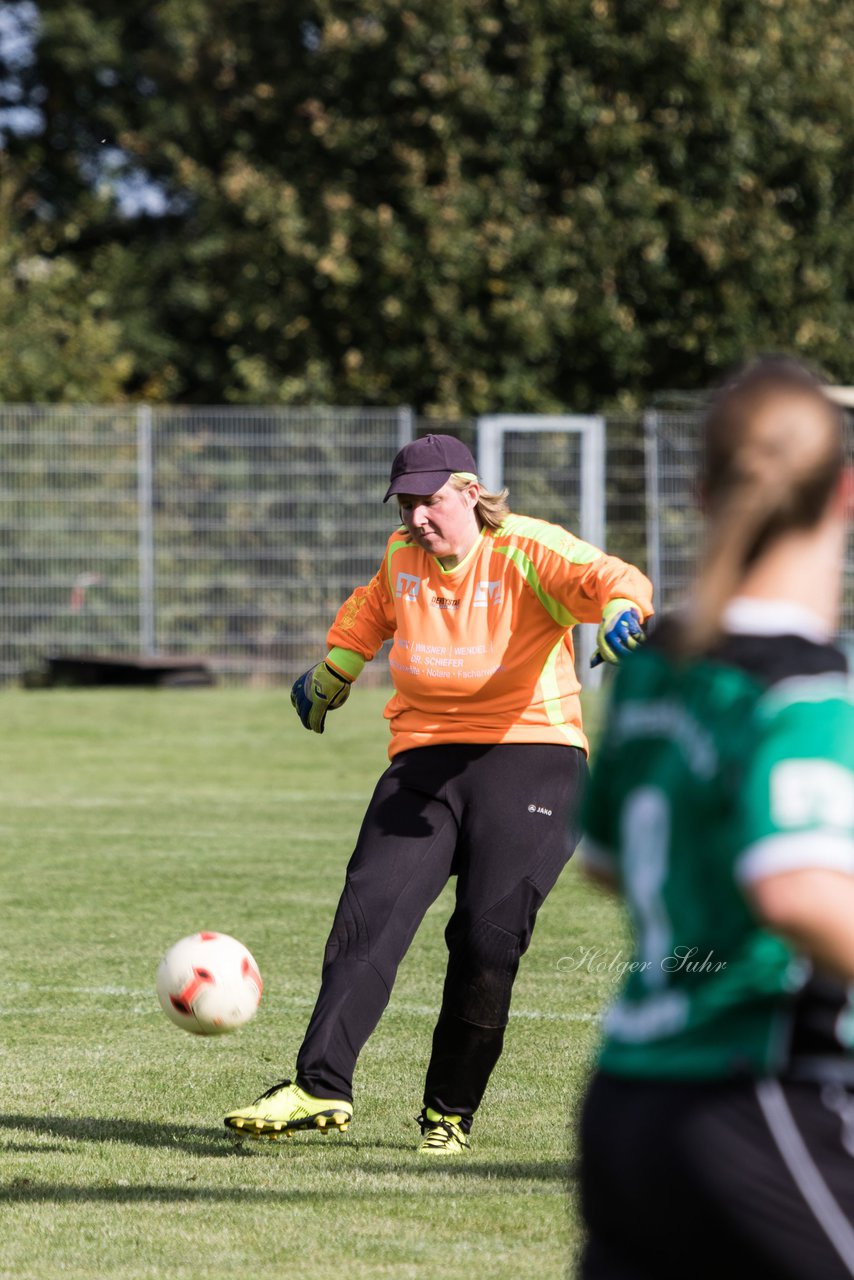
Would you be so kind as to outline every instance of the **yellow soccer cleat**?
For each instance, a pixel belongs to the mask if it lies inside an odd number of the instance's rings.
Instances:
[[[468,1136],[461,1127],[461,1117],[457,1115],[445,1115],[427,1107],[418,1118],[422,1133],[422,1140],[418,1148],[420,1154],[456,1155],[471,1148]]]
[[[352,1118],[352,1104],[347,1101],[313,1097],[288,1079],[276,1084],[261,1095],[249,1106],[228,1113],[223,1120],[226,1126],[243,1136],[262,1138],[290,1137],[297,1130],[317,1129],[327,1135],[333,1128],[345,1133]]]

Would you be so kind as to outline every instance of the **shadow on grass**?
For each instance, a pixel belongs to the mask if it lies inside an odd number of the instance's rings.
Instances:
[[[139,1146],[176,1149],[199,1155],[223,1157],[233,1155],[234,1148],[215,1130],[118,1118],[43,1116],[0,1114],[0,1129],[22,1130],[70,1140],[102,1143],[116,1142]]]
[[[82,1185],[41,1183],[22,1176],[0,1186],[0,1205],[52,1203],[56,1204],[215,1203],[276,1205],[303,1201],[316,1203],[320,1194],[317,1188],[301,1188],[200,1187],[184,1185],[123,1184],[97,1185]],[[359,1189],[350,1185],[340,1193],[350,1200],[389,1199],[410,1199],[418,1193],[403,1188]],[[440,1175],[473,1173],[472,1168],[464,1169],[457,1166],[450,1170],[444,1163]],[[338,1198],[335,1192],[326,1191],[330,1204]],[[488,1170],[491,1178],[497,1180],[495,1165]],[[429,1171],[422,1168],[416,1171],[439,1174],[433,1166]],[[393,1172],[400,1176],[400,1166],[394,1166]]]
[[[317,1153],[325,1155],[337,1148],[344,1172],[352,1173],[355,1161],[365,1175],[398,1175],[402,1173],[431,1176],[476,1178],[485,1182],[507,1180],[566,1183],[571,1172],[569,1160],[526,1161],[522,1160],[490,1161],[471,1156],[450,1159],[419,1156],[413,1147],[337,1139],[329,1142],[311,1134],[275,1144],[241,1139],[225,1131],[117,1118],[44,1116],[0,1114],[0,1130],[34,1133],[75,1142],[116,1143],[175,1150],[197,1155],[221,1158],[250,1157],[262,1152],[291,1161],[311,1159]],[[220,1198],[291,1198],[292,1192],[241,1191],[180,1187],[46,1187],[24,1179],[0,1188],[0,1200],[55,1197],[61,1199],[144,1199],[148,1196],[179,1199]],[[0,1142],[0,1150],[39,1153],[62,1149],[56,1144],[12,1142]],[[377,1151],[398,1151],[400,1159],[378,1158]]]
[[[225,1202],[234,1204],[247,1203],[283,1203],[304,1200],[318,1200],[318,1191],[304,1189],[278,1190],[243,1188],[219,1188],[144,1184],[133,1186],[112,1185],[92,1186],[40,1183],[22,1178],[0,1188],[0,1204],[31,1203],[74,1204],[96,1204],[171,1203],[175,1202],[196,1203]]]

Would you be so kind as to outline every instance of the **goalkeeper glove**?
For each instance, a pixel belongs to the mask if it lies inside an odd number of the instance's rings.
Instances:
[[[603,611],[603,619],[597,634],[597,652],[591,664],[593,667],[602,661],[617,666],[621,659],[644,642],[645,638],[638,608],[626,600],[615,600],[609,602]]]
[[[324,660],[298,678],[292,686],[291,701],[304,727],[319,734],[324,732],[326,713],[342,706],[350,694],[351,682],[332,669]]]

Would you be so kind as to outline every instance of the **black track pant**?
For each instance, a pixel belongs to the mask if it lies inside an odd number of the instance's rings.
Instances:
[[[836,1084],[783,1083],[775,1079],[714,1084],[663,1083],[600,1076],[595,1076],[585,1103],[581,1131],[582,1159],[581,1194],[588,1239],[580,1274],[583,1280],[720,1280],[724,1277],[751,1280],[851,1280],[854,1275],[854,1093]]]
[[[457,876],[456,905],[445,932],[450,961],[425,1086],[424,1104],[446,1114],[459,1114],[469,1126],[501,1050],[518,963],[529,944],[537,911],[571,855],[577,840],[577,811],[587,762],[578,748],[547,744],[451,745],[413,749],[397,755],[379,781],[362,825],[326,949],[320,993],[297,1062],[297,1082],[314,1096],[351,1099],[355,1062],[388,1002],[398,967],[425,913],[452,874]]]

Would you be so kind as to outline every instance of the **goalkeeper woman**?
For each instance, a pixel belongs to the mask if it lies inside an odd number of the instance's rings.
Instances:
[[[421,1151],[449,1155],[468,1148],[470,1126],[502,1047],[513,983],[539,908],[575,848],[579,793],[586,774],[586,742],[582,727],[571,637],[575,622],[599,622],[599,653],[609,662],[636,645],[651,607],[651,586],[639,571],[547,523],[510,514],[503,496],[482,492],[469,449],[452,436],[430,435],[405,446],[394,460],[387,497],[396,497],[403,526],[392,534],[376,576],[344,602],[328,636],[328,656],[297,681],[291,697],[305,727],[322,734],[327,713],[342,705],[363,667],[388,639],[395,692],[385,711],[391,729],[390,766],[381,777],[366,812],[327,945],[320,993],[298,1056],[295,1082],[285,1081],[226,1117],[228,1127],[259,1136],[350,1124],[355,1061],[388,1002],[397,970],[425,913],[452,875],[456,876],[456,905],[447,927],[448,969],[425,1085]]]
[[[837,1280],[854,1276],[854,714],[844,656],[830,639],[837,629],[846,541],[843,421],[818,380],[787,358],[766,358],[748,367],[718,394],[706,419],[703,494],[708,521],[706,552],[689,607],[665,623],[620,674],[587,800],[585,865],[625,896],[635,936],[634,966],[606,1020],[604,1045],[583,1111],[581,1191],[588,1238],[582,1269],[583,1280],[716,1280],[731,1274],[765,1280]]]

